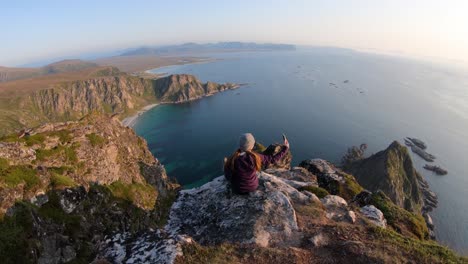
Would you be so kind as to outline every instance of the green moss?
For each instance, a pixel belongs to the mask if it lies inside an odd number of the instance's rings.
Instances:
[[[371,203],[380,210],[381,210],[384,215],[386,219],[388,224],[393,227],[397,231],[405,235],[413,235],[420,239],[424,239],[428,237],[428,229],[423,217],[421,215],[417,215],[397,206],[382,192],[377,192],[372,195]]]
[[[103,103],[102,106],[105,113],[113,113],[113,108],[110,104],[106,103]]]
[[[38,134],[27,136],[25,136],[21,138],[19,138],[18,134],[15,133],[13,134],[6,135],[0,138],[0,141],[5,142],[25,142],[27,146],[32,146],[38,144],[43,144],[46,138],[43,134]]]
[[[0,159],[0,173],[5,170],[9,167],[9,163],[7,159],[1,158]]]
[[[62,152],[63,148],[62,146],[57,146],[57,147],[50,149],[40,149],[36,150],[36,159],[40,161],[46,161],[48,158],[53,157],[60,154]]]
[[[64,149],[64,153],[66,161],[67,162],[72,163],[76,163],[78,160],[76,152],[74,147],[65,147]]]
[[[345,182],[344,183],[339,183],[337,187],[337,194],[347,200],[353,199],[352,198],[359,193],[364,190],[362,186],[358,184],[354,177],[348,174],[342,173],[341,176],[343,176]]]
[[[19,137],[18,137],[17,133],[12,133],[14,134],[3,135],[5,136],[0,137],[0,142],[15,142],[19,141]]]
[[[12,187],[16,187],[18,184],[25,183],[25,190],[29,191],[40,184],[40,180],[37,174],[35,169],[30,166],[24,165],[16,165],[14,166],[10,166],[5,168],[0,171],[0,178],[7,186]]]
[[[76,182],[74,180],[67,176],[55,173],[52,173],[51,177],[51,181],[50,183],[53,188],[58,188],[71,187],[76,186]]]
[[[93,147],[101,147],[107,143],[107,140],[101,136],[95,133],[90,133],[92,134],[87,134],[86,136],[90,142]]]
[[[346,174],[344,174],[345,183],[347,188],[350,195],[351,196],[353,197],[358,194],[364,190],[362,186],[358,184],[354,177],[350,175]]]
[[[310,204],[302,205],[298,204],[294,205],[294,208],[297,214],[306,219],[311,224],[314,220],[318,220],[324,218],[326,213],[324,207],[322,203],[313,201],[314,202],[308,203]]]
[[[386,229],[378,227],[372,227],[373,231],[372,233],[376,236],[376,241],[385,244],[391,244],[395,245],[411,254],[412,258],[418,259],[418,263],[468,263],[468,259],[459,256],[454,252],[446,247],[442,246],[431,240],[420,240],[404,236],[401,235],[390,229]]]
[[[45,141],[46,137],[42,134],[34,134],[36,135],[26,136],[23,138],[27,146],[40,145]]]
[[[73,168],[68,166],[62,166],[60,167],[51,167],[47,168],[50,172],[63,175],[64,174],[68,172],[69,172],[73,171]]]
[[[150,209],[154,208],[157,195],[156,189],[152,186],[148,184],[137,183],[127,184],[120,181],[116,181],[109,185],[108,187],[111,191],[114,196],[120,198],[127,200],[133,203],[133,204],[137,204],[141,205],[145,208]]]
[[[72,139],[71,132],[68,130],[66,129],[64,129],[62,130],[50,132],[47,133],[48,136],[57,137],[59,138],[60,142],[64,144],[65,143],[70,142]]]
[[[76,163],[78,160],[76,152],[76,146],[72,145],[74,146],[57,146],[51,149],[40,149],[36,150],[36,159],[40,161],[46,161],[49,159],[54,159],[60,157],[64,158],[65,162],[72,163]]]
[[[318,196],[316,197],[322,198],[326,196],[327,195],[329,195],[328,191],[323,188],[314,186],[305,186],[300,188],[299,187],[299,191],[308,191]]]

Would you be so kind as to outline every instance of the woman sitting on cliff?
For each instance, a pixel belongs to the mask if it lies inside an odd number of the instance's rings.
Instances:
[[[265,155],[253,152],[252,151],[255,144],[255,140],[252,134],[247,133],[240,136],[239,148],[232,156],[227,159],[224,165],[224,170],[225,176],[231,183],[234,192],[241,194],[247,194],[256,190],[258,186],[258,182],[257,171],[260,171],[262,167],[268,164],[278,162],[287,152],[289,148],[289,143],[285,137],[284,141],[284,145],[281,150],[281,151],[273,155]]]

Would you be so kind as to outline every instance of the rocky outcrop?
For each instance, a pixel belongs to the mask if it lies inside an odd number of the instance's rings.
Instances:
[[[163,167],[152,155],[148,149],[144,140],[138,137],[133,130],[123,127],[118,120],[106,116],[95,114],[90,114],[80,121],[50,124],[39,127],[28,132],[29,135],[20,138],[14,135],[3,138],[4,142],[0,142],[0,159],[4,164],[0,170],[2,177],[0,181],[0,192],[4,194],[0,200],[0,214],[4,214],[7,208],[11,207],[16,200],[33,199],[37,194],[46,192],[52,188],[60,188],[77,186],[81,185],[86,187],[95,182],[106,185],[111,185],[117,193],[122,186],[130,185],[139,190],[138,197],[132,197],[138,205],[145,209],[153,206],[154,200],[159,193],[165,193],[170,186],[167,176]],[[152,192],[149,186],[157,187]]]
[[[124,184],[119,181],[104,185],[89,182],[87,186],[55,187],[45,192],[38,193],[30,203],[26,200],[11,207],[0,224],[0,257],[8,262],[13,258],[19,263],[62,263],[70,261],[93,263],[192,263],[241,262],[247,259],[253,263],[298,263],[321,262],[325,259],[338,263],[344,263],[351,258],[357,263],[382,263],[389,259],[401,262],[411,262],[423,258],[431,262],[458,261],[457,256],[432,242],[424,241],[424,234],[413,235],[421,227],[414,224],[418,219],[411,213],[394,205],[383,193],[371,193],[358,195],[364,205],[357,204],[357,199],[346,199],[339,194],[351,194],[338,188],[338,195],[330,195],[316,184],[317,178],[330,176],[348,184],[352,176],[342,172],[325,160],[311,160],[303,162],[310,169],[295,167],[290,170],[282,168],[271,168],[259,174],[259,190],[247,195],[235,195],[223,175],[200,187],[181,191],[176,199],[167,182],[165,196],[146,174],[154,170],[143,170],[131,180],[142,180],[144,184],[136,183]],[[38,150],[55,142],[60,142],[66,146],[72,139],[54,130],[43,139],[38,136],[50,131],[50,127],[43,127],[43,132],[36,131],[15,143],[23,147],[41,145]],[[146,190],[143,179],[158,190],[157,200],[152,210],[144,206]],[[90,117],[84,121],[67,123],[71,131],[79,130],[86,123],[91,132],[99,121]],[[85,138],[90,142],[80,141],[82,145],[91,144],[106,149],[109,143],[99,138],[86,133],[77,138]],[[127,135],[126,156],[137,155],[138,150],[129,145],[142,144]],[[127,134],[130,128],[113,130],[111,126],[106,128],[114,138],[119,134]],[[153,168],[162,168],[145,160],[145,154],[141,153],[140,161]],[[38,171],[42,171],[47,179],[48,165],[44,163]],[[15,251],[4,250],[4,245],[13,245]],[[107,123],[119,122],[104,118]],[[419,249],[408,248],[407,243]],[[90,160],[101,154],[94,153]],[[322,199],[317,198],[316,192],[321,194]],[[429,252],[422,256],[418,251]],[[24,189],[26,182],[18,187]],[[3,169],[6,163],[0,162]],[[386,221],[386,230],[382,230]]]
[[[171,211],[169,223],[167,229],[171,232],[188,235],[203,244],[213,244],[228,242],[250,243],[265,247],[281,244],[294,244],[299,242],[297,234],[298,228],[293,204],[297,203],[302,204],[310,203],[314,198],[300,192],[280,178],[261,173],[259,177],[259,190],[249,195],[243,196],[235,195],[231,190],[224,176],[217,178],[208,184],[196,189],[182,191],[179,196]],[[309,183],[297,183],[301,185],[306,185]]]
[[[39,113],[44,115],[50,120],[75,119],[93,111],[107,112],[108,113],[130,111],[139,107],[146,103],[144,96],[154,94],[152,90],[151,80],[142,79],[137,77],[123,75],[121,76],[112,76],[92,79],[84,81],[76,81],[57,87],[37,91],[30,95],[30,103],[34,105],[39,111]],[[148,96],[148,101],[155,101],[156,98]]]
[[[299,181],[290,180],[285,178],[297,178],[300,170],[296,169],[292,174],[297,175],[284,178],[264,173],[259,174],[259,189],[248,195],[240,195],[234,194],[224,176],[219,177],[201,187],[181,191],[178,198],[172,207],[168,223],[163,230],[149,231],[143,235],[131,236],[127,234],[117,234],[107,238],[100,246],[100,252],[97,259],[106,259],[113,262],[132,263],[136,261],[147,262],[172,263],[174,259],[183,255],[182,249],[185,244],[199,243],[205,245],[219,245],[227,243],[231,243],[264,248],[279,248],[300,247],[304,237],[304,229],[298,221],[301,213],[297,208],[311,207],[316,209],[318,214],[322,214],[331,223],[358,223],[365,224],[361,215],[350,210],[346,201],[339,196],[329,195],[321,200],[311,192],[297,190],[305,186],[316,186],[315,182]],[[310,238],[316,247],[320,247],[335,243],[327,240],[328,234],[321,232]],[[286,175],[288,171],[279,169],[281,175]],[[311,174],[303,169],[305,175]],[[307,178],[303,175],[298,178]],[[271,173],[276,169],[270,169]]]
[[[216,93],[230,89],[234,89],[239,87],[238,85],[230,83],[224,84],[219,84],[211,82],[203,83],[194,76],[185,74],[180,74],[176,75],[171,75],[157,79],[154,83],[155,96],[163,103],[180,103],[195,100],[203,97],[212,95]]]
[[[22,137],[10,136],[2,139],[0,151],[0,213],[4,219],[0,223],[0,229],[13,235],[5,237],[5,233],[0,230],[0,257],[6,257],[6,264],[13,258],[22,263],[65,263],[74,260],[89,263],[96,254],[95,244],[102,242],[105,236],[115,232],[134,233],[151,228],[159,228],[167,216],[171,202],[174,198],[177,185],[169,181],[164,168],[148,149],[145,141],[137,136],[133,130],[122,126],[119,120],[101,114],[91,114],[79,121],[49,124],[31,130]],[[9,254],[5,253],[10,244],[17,250]],[[17,224],[22,228],[14,228]]]
[[[359,211],[365,216],[371,221],[377,225],[381,227],[386,227],[386,220],[382,212],[374,206],[372,205],[368,205],[363,207]]]
[[[391,231],[394,225],[388,226],[384,213],[374,205],[365,205],[359,208],[348,204],[346,200],[336,195],[328,195],[321,199],[306,190],[299,191],[303,186],[317,187],[316,183],[298,180],[309,178],[311,172],[297,168],[289,171],[284,169],[269,169],[270,174],[262,172],[258,175],[260,184],[258,190],[247,195],[235,195],[223,175],[200,187],[181,191],[178,198],[172,206],[168,222],[164,229],[150,230],[140,234],[119,233],[109,236],[100,244],[95,263],[105,260],[114,263],[166,263],[231,262],[235,263],[248,259],[254,263],[298,263],[323,262],[324,258],[331,262],[346,263],[352,255],[354,263],[382,263],[390,259],[406,262],[415,257],[417,253],[403,253],[408,251],[406,246],[395,242],[399,240],[380,240],[388,233],[397,237],[401,236]],[[385,243],[385,251],[379,251],[375,244]],[[419,242],[410,236],[409,240],[415,245]],[[373,194],[367,191],[370,201]],[[438,261],[431,256],[425,257]],[[379,230],[376,236],[373,230]],[[379,231],[386,227],[387,231]],[[407,211],[400,209],[410,215]]]
[[[427,214],[434,208],[437,207],[437,195],[429,189],[429,185],[413,166],[411,158],[408,152],[407,148],[395,141],[385,150],[377,153],[368,158],[349,163],[345,168],[348,172],[354,175],[363,186],[372,191],[381,191],[393,201],[398,206],[419,215],[423,215],[426,220],[431,217]],[[419,237],[426,236],[429,227],[429,237],[434,238],[434,227],[432,223],[426,222],[427,227],[421,228],[420,224],[422,217],[419,216],[410,221],[398,221],[405,227],[398,226],[397,228],[401,230],[407,229],[412,230],[417,230],[417,232],[408,231],[415,234]],[[406,142],[413,142],[411,147],[420,149],[416,144],[420,146],[426,146],[422,141],[415,139],[407,139]],[[370,195],[361,194],[361,196],[356,198],[357,202],[362,202],[366,198],[368,203]],[[406,228],[408,225],[413,227]],[[404,212],[399,215],[405,215]]]
[[[355,176],[359,183],[367,189],[373,191],[382,190],[394,202],[399,206],[413,212],[420,212],[424,205],[424,187],[420,184],[425,181],[413,166],[413,163],[406,147],[395,141],[385,150],[377,153],[368,158],[354,162],[348,165],[345,170]]]
[[[336,167],[328,161],[321,159],[313,159],[309,160],[304,160],[298,165],[306,169],[317,177],[318,185],[326,190],[331,194],[335,195],[339,195],[347,200],[351,200],[352,198],[363,190],[361,186],[357,183],[354,177],[345,173],[340,169]]]

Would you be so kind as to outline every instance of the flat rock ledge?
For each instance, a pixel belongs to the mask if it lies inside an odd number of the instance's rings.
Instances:
[[[316,199],[298,191],[296,187],[308,185],[307,183],[279,178],[262,172],[259,176],[259,189],[247,195],[238,195],[233,193],[226,179],[222,176],[198,188],[181,191],[180,196],[172,208],[169,222],[166,228],[169,233],[187,235],[194,238],[198,242],[204,244],[216,244],[224,242],[233,242],[258,245],[264,247],[294,244],[299,240],[296,216],[293,203],[308,204]]]

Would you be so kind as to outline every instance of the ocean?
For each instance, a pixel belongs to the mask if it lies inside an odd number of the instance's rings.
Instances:
[[[146,112],[138,119],[134,127],[138,135],[146,139],[152,152],[165,166],[169,176],[175,178],[186,188],[198,186],[222,174],[222,160],[236,149],[239,135],[246,132],[252,132],[257,140],[265,145],[281,141],[282,132],[286,134],[290,142],[294,166],[304,159],[321,158],[338,163],[348,147],[364,143],[368,144],[367,155],[383,150],[394,140],[402,141],[407,136],[419,138],[427,143],[429,152],[437,157],[435,163],[447,169],[449,173],[445,176],[439,176],[423,169],[425,162],[413,154],[413,160],[418,171],[427,179],[431,188],[439,196],[439,206],[432,213],[438,241],[468,256],[468,174],[466,169],[468,162],[468,73],[454,67],[396,57],[358,52],[350,50],[331,48],[310,48],[295,51],[210,54],[210,57],[220,59],[210,63],[173,66],[151,70],[157,73],[182,73],[193,74],[203,81],[247,83],[239,89],[225,92],[196,101],[175,105],[161,105]]]

